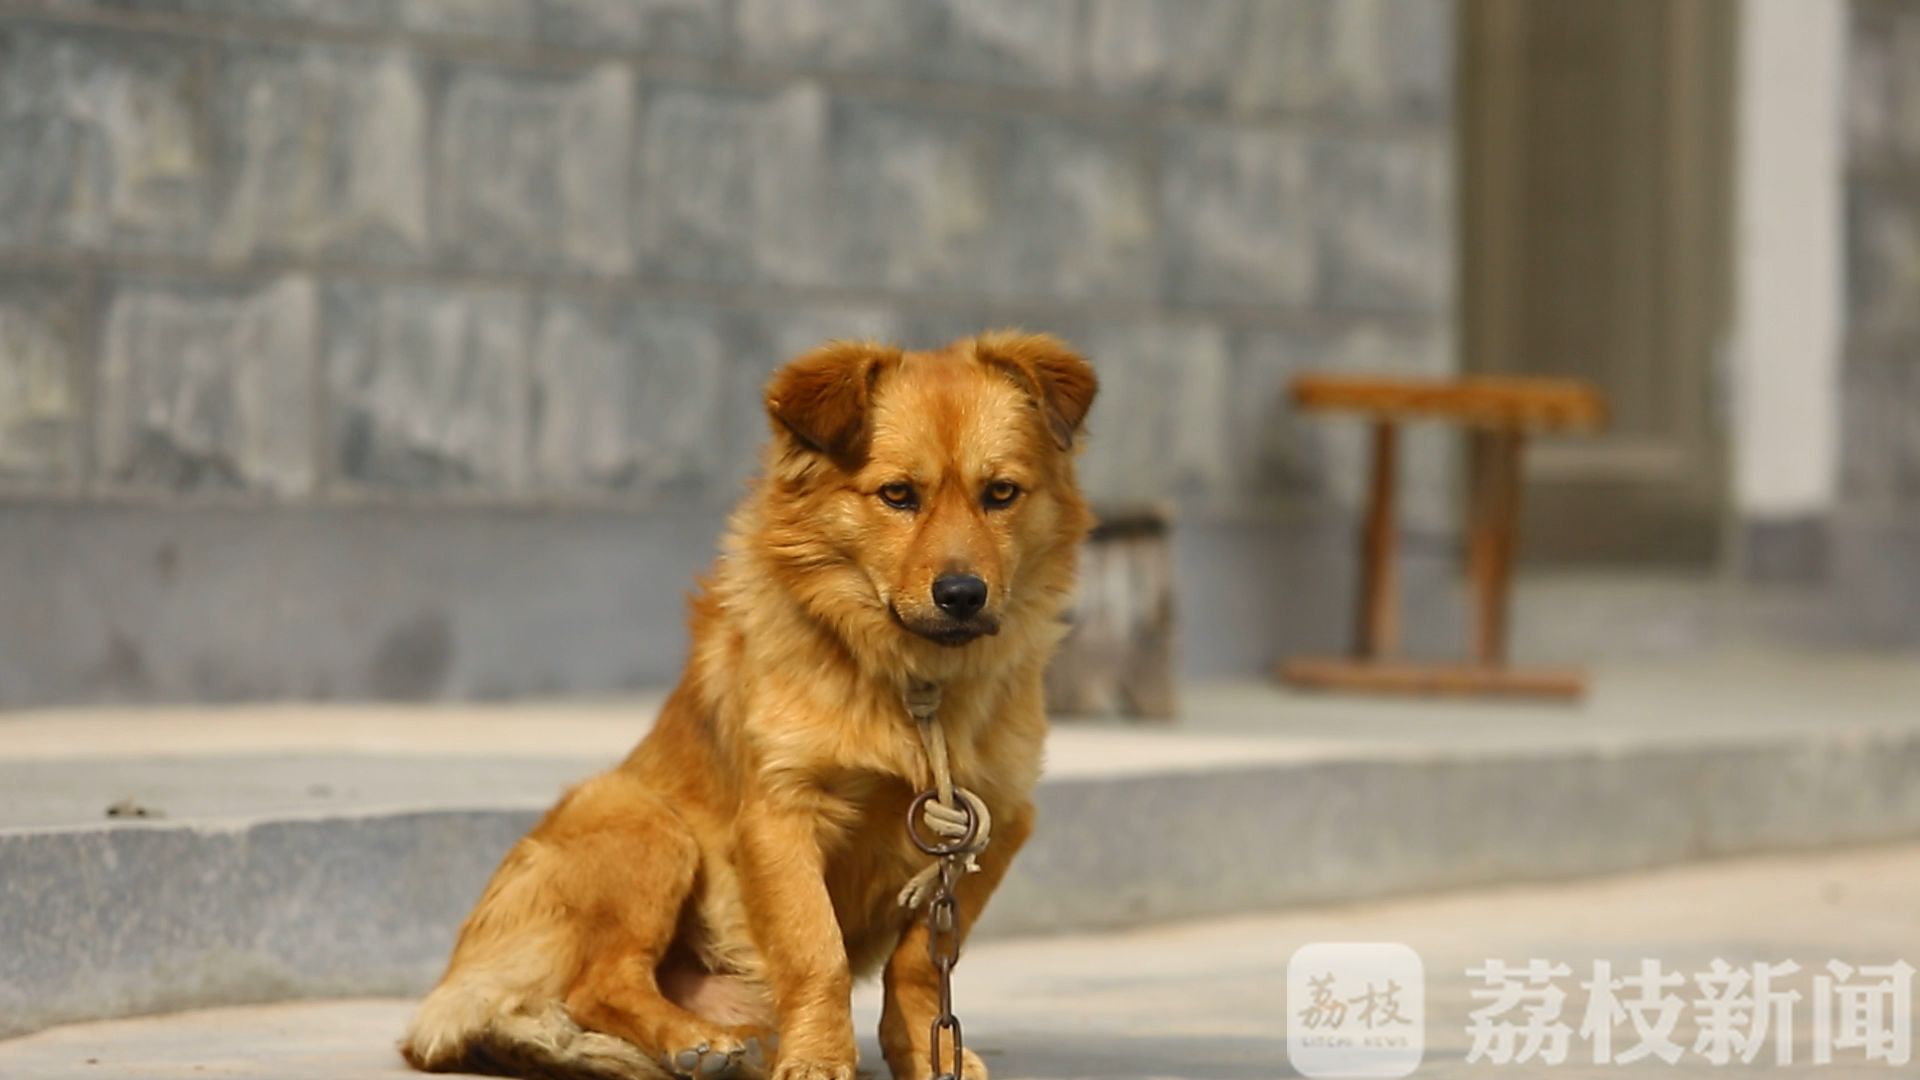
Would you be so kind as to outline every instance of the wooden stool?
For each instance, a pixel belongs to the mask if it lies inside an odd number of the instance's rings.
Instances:
[[[1354,653],[1351,658],[1294,658],[1280,663],[1279,678],[1298,686],[1426,693],[1498,693],[1572,698],[1585,693],[1585,674],[1577,670],[1516,670],[1506,666],[1508,604],[1520,494],[1522,456],[1528,431],[1596,429],[1605,422],[1606,404],[1598,389],[1577,380],[1507,377],[1478,377],[1448,380],[1308,374],[1296,379],[1291,396],[1302,410],[1358,412],[1372,418],[1374,428],[1369,506],[1361,542],[1361,582]],[[1475,618],[1475,660],[1469,663],[1417,664],[1398,661],[1400,626],[1396,564],[1398,423],[1418,419],[1446,420],[1471,429],[1469,566]]]

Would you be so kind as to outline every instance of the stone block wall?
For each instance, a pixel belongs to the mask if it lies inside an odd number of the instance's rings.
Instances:
[[[1294,420],[1280,397],[1285,377],[1303,368],[1452,369],[1451,0],[0,0],[0,516],[37,515],[21,535],[45,536],[48,512],[83,529],[96,508],[127,529],[129,507],[175,520],[215,506],[271,534],[273,515],[541,511],[547,529],[566,532],[571,508],[644,517],[718,515],[755,465],[761,381],[784,358],[827,336],[872,335],[922,346],[1005,323],[1058,331],[1090,354],[1103,376],[1085,479],[1102,501],[1171,500],[1201,550],[1249,550],[1249,522],[1289,530],[1354,504],[1362,474],[1358,428]],[[1281,633],[1268,615],[1254,640],[1233,624],[1188,648],[1195,670],[1243,669]],[[1445,527],[1446,459],[1439,442],[1415,443],[1415,524]],[[672,656],[610,675],[499,678],[487,693],[544,692],[671,676]],[[142,636],[141,616],[102,606],[71,631],[82,654]],[[1271,571],[1197,558],[1196,604]],[[137,696],[197,697],[230,683],[155,672]],[[96,692],[76,673],[0,700],[85,699]],[[419,617],[370,599],[358,631],[377,639]],[[310,679],[243,679],[248,696],[316,692]],[[470,612],[488,607],[484,575],[446,585]],[[226,641],[176,663],[224,671]],[[330,695],[371,692],[351,673],[326,680]],[[680,582],[705,545],[660,564]],[[677,625],[677,606],[624,616]],[[423,694],[477,692],[446,682]]]
[[[1844,496],[1855,510],[1920,520],[1920,7],[1895,0],[1854,0],[1849,54],[1847,225],[1849,332],[1843,367],[1842,459]]]
[[[1897,0],[1850,0],[1844,105],[1845,177],[1846,336],[1840,367],[1840,490],[1834,517],[1833,570],[1823,637],[1880,648],[1913,648],[1920,640],[1920,458],[1920,7]]]

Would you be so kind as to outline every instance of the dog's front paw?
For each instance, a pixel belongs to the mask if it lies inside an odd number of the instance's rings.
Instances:
[[[988,1080],[989,1072],[980,1057],[971,1050],[963,1050],[961,1077],[965,1080]]]
[[[890,1059],[890,1067],[894,1080],[932,1080],[931,1062],[925,1053],[916,1053],[910,1059],[911,1065],[899,1059]],[[988,1080],[989,1073],[981,1058],[971,1050],[964,1050],[962,1059],[961,1080]]]
[[[971,1050],[963,1050],[959,1076],[964,1080],[988,1080],[988,1070],[979,1056]],[[931,1077],[930,1063],[923,1061],[918,1072],[910,1075]]]
[[[855,1080],[855,1070],[852,1064],[848,1064],[802,1059],[783,1059],[777,1064],[770,1080]]]

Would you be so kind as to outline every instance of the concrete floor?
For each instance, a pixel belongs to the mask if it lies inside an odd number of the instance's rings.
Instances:
[[[1774,1067],[1770,1042],[1754,1066],[1771,1076],[1846,1079],[1911,1075],[1917,1067],[1865,1062],[1859,1050],[1836,1050],[1832,1064],[1813,1065],[1812,975],[1833,959],[1855,964],[1920,963],[1920,844],[1727,861],[1567,884],[1507,888],[1154,928],[1127,933],[988,943],[970,951],[961,967],[956,995],[969,1039],[1000,1079],[1057,1080],[1073,1077],[1243,1080],[1300,1075],[1287,1066],[1287,960],[1305,943],[1391,940],[1414,947],[1424,963],[1427,1013],[1422,1077],[1701,1077],[1726,1073],[1690,1051],[1671,1066],[1653,1057],[1628,1065],[1595,1065],[1590,1044],[1576,1036],[1564,1065],[1468,1063],[1467,1012],[1477,1006],[1466,970],[1494,958],[1519,966],[1535,957],[1570,966],[1563,1018],[1577,1030],[1587,995],[1577,987],[1595,960],[1610,960],[1618,976],[1648,957],[1690,975],[1719,958],[1735,963],[1797,961],[1793,1065]],[[237,1008],[58,1028],[0,1044],[0,1075],[13,1080],[372,1080],[405,1076],[391,1046],[411,1007],[405,1001],[350,1001]],[[871,1031],[878,1004],[872,986],[859,992],[860,1031]],[[1689,1051],[1696,1029],[1690,1003],[1672,1034]],[[1615,1032],[1616,1053],[1634,1043],[1630,1024]],[[1673,992],[1688,1003],[1700,997],[1690,984]],[[878,1056],[867,1038],[862,1051],[871,1067]]]

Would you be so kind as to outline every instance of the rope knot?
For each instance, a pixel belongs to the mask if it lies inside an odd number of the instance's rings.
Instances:
[[[905,700],[907,711],[916,721],[924,723],[935,718],[941,702],[942,694],[940,685],[936,682],[917,680],[911,681],[905,693]]]
[[[913,680],[905,693],[905,709],[915,719],[934,784],[933,789],[917,797],[909,814],[909,832],[919,848],[937,859],[914,876],[899,894],[899,904],[912,909],[933,897],[943,864],[965,873],[978,872],[977,855],[988,846],[992,818],[984,801],[973,792],[953,784],[948,757],[948,747],[938,715],[942,690],[936,682]],[[923,821],[928,832],[939,839],[930,841],[919,829]]]

